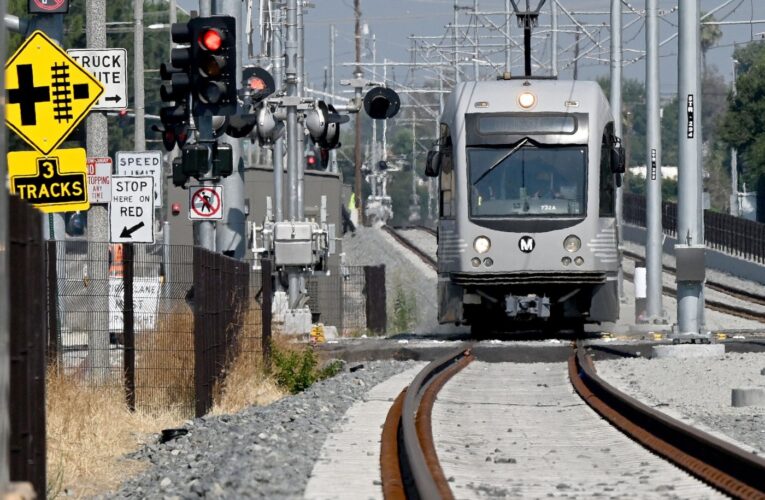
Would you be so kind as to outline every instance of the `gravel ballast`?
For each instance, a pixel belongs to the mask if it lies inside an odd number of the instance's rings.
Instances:
[[[765,387],[765,376],[761,372],[765,366],[765,353],[728,353],[721,357],[704,359],[649,359],[639,358],[596,361],[596,367],[599,375],[612,385],[645,403],[676,418],[680,418],[692,425],[701,425],[736,442],[752,448],[761,454],[765,453],[765,406],[733,407],[731,403],[732,388]]]
[[[205,417],[186,423],[189,434],[168,443],[149,445],[129,458],[151,461],[151,467],[140,475],[127,481],[117,493],[108,496],[122,498],[292,498],[301,497],[326,437],[337,425],[353,402],[363,399],[370,388],[392,376],[414,366],[414,362],[375,361],[352,373],[346,372],[316,384],[301,394],[285,398],[266,407],[251,407],[237,414]]]

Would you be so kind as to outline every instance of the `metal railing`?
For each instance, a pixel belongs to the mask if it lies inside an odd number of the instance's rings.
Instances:
[[[718,250],[741,258],[750,260],[760,263],[765,263],[765,224],[721,213],[704,210],[704,228],[705,242],[708,248]],[[624,221],[644,228],[646,224],[645,196],[628,193],[624,193]],[[662,226],[665,234],[677,238],[677,204],[670,202],[662,202]]]

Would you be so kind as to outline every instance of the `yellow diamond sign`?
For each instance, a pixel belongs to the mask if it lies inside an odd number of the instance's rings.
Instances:
[[[45,155],[54,150],[73,130],[85,116],[104,91],[103,85],[77,63],[41,31],[35,31],[14,54],[6,65],[6,123],[29,144]]]

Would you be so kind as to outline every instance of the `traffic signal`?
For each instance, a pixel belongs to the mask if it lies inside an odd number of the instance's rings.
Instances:
[[[229,16],[215,16],[213,17],[199,17],[191,19],[188,24],[190,32],[191,88],[194,99],[194,115],[207,114],[229,116],[237,113],[236,47],[235,19]]]
[[[163,82],[160,88],[160,98],[168,105],[161,108],[159,113],[163,128],[152,126],[154,130],[162,133],[163,144],[168,151],[172,151],[176,143],[182,148],[188,137],[189,111],[190,73],[191,53],[189,47],[178,47],[172,49],[170,66],[164,63],[160,66],[160,76]],[[189,44],[191,33],[187,24],[176,23],[171,26],[171,36],[174,43],[179,44]]]
[[[306,154],[306,169],[310,169],[315,170],[319,168],[318,165],[319,162],[316,154],[314,150],[309,150]]]
[[[400,99],[397,93],[392,89],[378,86],[371,89],[365,94],[363,102],[366,113],[373,119],[386,119],[391,118],[397,114],[400,108]]]

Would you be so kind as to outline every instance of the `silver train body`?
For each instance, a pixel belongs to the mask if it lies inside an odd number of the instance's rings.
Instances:
[[[624,167],[620,140],[613,135],[613,118],[608,102],[598,85],[592,81],[523,80],[460,82],[450,96],[441,117],[441,135],[437,149],[429,154],[427,174],[439,177],[438,264],[439,322],[471,325],[476,329],[507,327],[521,321],[534,320],[572,325],[617,320],[619,313],[617,274],[619,262],[615,208],[615,186]]]

